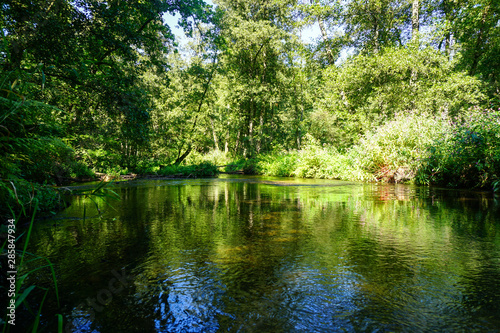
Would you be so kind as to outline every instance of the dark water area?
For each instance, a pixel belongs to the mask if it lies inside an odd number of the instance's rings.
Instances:
[[[491,193],[479,193],[392,184],[363,184],[332,181],[228,176],[216,179],[140,181],[118,184],[114,188],[123,200],[111,202],[111,208],[100,202],[101,216],[89,199],[76,198],[70,207],[53,219],[40,221],[32,234],[30,252],[50,259],[56,271],[61,304],[59,309],[53,296],[46,300],[41,323],[54,332],[56,312],[64,316],[66,332],[402,332],[499,332],[500,326],[500,204]],[[39,270],[30,277],[30,283],[51,287],[50,270]],[[84,205],[88,218],[82,221]]]

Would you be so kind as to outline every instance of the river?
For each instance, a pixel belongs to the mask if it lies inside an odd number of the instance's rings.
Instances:
[[[213,179],[134,181],[115,185],[113,189],[121,196],[121,201],[98,202],[101,215],[89,199],[76,198],[66,210],[52,219],[39,221],[33,232],[29,250],[48,259],[54,264],[61,304],[58,308],[54,297],[48,297],[44,305],[41,326],[55,326],[54,313],[62,314],[67,332],[380,332],[388,331],[424,332],[457,332],[462,331],[499,332],[500,325],[500,204],[492,194],[393,184],[365,184],[336,181],[230,176]],[[44,269],[31,274],[29,282],[44,287],[52,286],[50,270]],[[85,205],[86,219],[82,219]]]

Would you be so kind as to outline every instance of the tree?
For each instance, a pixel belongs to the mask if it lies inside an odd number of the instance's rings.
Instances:
[[[412,39],[415,39],[419,32],[420,26],[420,1],[418,0],[412,0]]]
[[[382,47],[391,46],[400,46],[404,44],[406,39],[403,34],[411,17],[411,6],[407,0],[370,0],[366,1],[356,0],[352,0],[348,2],[344,16],[344,23],[346,27],[346,34],[349,41],[349,45],[365,52],[378,52]]]
[[[340,30],[342,15],[342,6],[340,1],[322,0],[309,0],[305,3],[300,3],[296,6],[299,13],[298,17],[300,18],[297,23],[298,27],[313,25],[317,23],[321,34],[322,42],[318,44],[318,49],[324,49],[324,53],[328,64],[333,65],[338,57],[343,42]]]
[[[191,33],[197,21],[208,22],[210,18],[209,7],[199,0],[179,1],[112,1],[80,0],[72,2],[64,0],[27,2],[11,1],[2,6],[2,20],[5,24],[4,29],[3,57],[0,66],[12,75],[27,78],[20,73],[29,71],[34,64],[40,65],[44,83],[44,90],[37,93],[37,98],[66,111],[67,133],[74,145],[87,156],[87,161],[95,166],[97,156],[119,154],[119,158],[111,163],[133,164],[140,151],[146,150],[149,144],[149,122],[152,103],[152,96],[140,79],[141,75],[152,68],[159,73],[168,69],[166,55],[174,49],[173,36],[169,27],[162,22],[163,13],[178,13],[182,16],[181,25]]]
[[[218,1],[219,5],[226,14],[224,21],[224,35],[227,47],[221,58],[224,74],[219,86],[228,88],[228,92],[218,92],[224,97],[220,104],[221,108],[238,113],[233,119],[234,123],[228,124],[234,131],[232,139],[233,152],[248,157],[264,151],[272,150],[274,144],[284,140],[281,129],[282,123],[286,120],[282,117],[286,102],[285,92],[289,86],[289,78],[293,76],[290,59],[287,55],[293,50],[297,42],[297,38],[293,36],[294,27],[290,17],[293,6],[293,1]]]
[[[472,0],[462,4],[462,7],[455,20],[456,28],[456,37],[461,49],[461,67],[466,69],[470,75],[474,75],[478,74],[483,79],[493,84],[498,88],[500,76],[500,26],[498,23],[500,19],[500,5],[497,1],[483,0]]]
[[[485,103],[487,99],[483,92],[484,88],[480,81],[462,72],[455,72],[452,64],[439,52],[429,47],[422,49],[418,43],[412,43],[404,47],[384,49],[375,55],[360,55],[351,59],[339,69],[331,68],[326,71],[326,82],[322,98],[316,101],[316,109],[312,116],[318,120],[312,123],[317,126],[312,133],[321,141],[323,135],[329,139],[329,143],[342,147],[348,147],[370,128],[378,126],[391,119],[399,112],[426,112],[435,114],[441,112],[452,115],[457,115],[470,106]],[[330,129],[324,125],[329,123]]]

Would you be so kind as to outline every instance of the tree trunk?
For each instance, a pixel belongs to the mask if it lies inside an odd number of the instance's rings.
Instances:
[[[419,29],[419,7],[420,5],[419,0],[412,0],[412,40],[415,40],[414,41],[418,39]],[[416,88],[417,75],[415,68],[412,68],[410,80],[410,86],[414,88]]]
[[[178,165],[184,161],[184,160],[189,154],[192,150],[192,146],[190,144],[187,149],[182,155],[178,157],[174,163],[174,165]]]
[[[446,40],[445,51],[450,61],[453,59],[454,53],[454,41],[453,36],[450,32],[447,36]]]
[[[241,130],[239,129],[237,133],[237,137],[235,145],[235,154],[237,155],[239,150],[240,142]]]
[[[331,49],[328,44],[328,38],[326,30],[323,19],[319,16],[317,18],[320,29],[322,35],[323,41],[325,45],[328,61],[330,65],[332,65],[336,62],[335,61],[332,50]]]
[[[248,138],[247,143],[243,146],[245,146],[244,157],[247,157],[247,153],[250,152],[250,156],[253,155],[253,143],[254,145],[253,139],[254,115],[254,111],[255,105],[254,98],[252,97],[249,104],[249,109],[248,130]]]
[[[210,119],[212,130],[214,143],[214,147],[216,151],[219,151],[219,147],[218,140],[214,124],[213,118],[211,116]]]
[[[229,148],[230,132],[231,132],[230,128],[230,124],[228,121],[228,125],[226,129],[227,130],[225,139],[225,143],[224,152],[227,154],[229,152]]]
[[[318,23],[322,37],[323,41],[325,45],[327,56],[328,61],[330,65],[334,65],[335,61],[332,51],[328,44],[328,38],[323,18],[319,15],[318,14],[317,19]],[[310,0],[310,4],[314,4],[314,0]]]
[[[259,136],[256,149],[257,153],[260,153],[262,146],[263,136],[264,118],[265,112],[265,108],[261,106],[260,110],[259,129]]]
[[[379,38],[380,33],[379,29],[379,25],[376,17],[374,17],[373,33],[374,35],[374,53],[378,53],[380,49]]]
[[[419,0],[413,0],[412,3],[412,39],[413,39],[417,38],[419,31],[419,14],[420,4]]]
[[[296,135],[297,149],[300,149],[301,145],[301,139],[302,135],[301,128],[301,124],[303,120],[304,110],[304,106],[305,105],[301,104],[300,109],[301,110],[300,115],[299,121],[297,127]],[[297,106],[296,107],[297,109]]]
[[[248,143],[247,147],[245,147],[247,151],[251,150],[253,146],[253,117],[251,117],[249,122],[248,137]],[[252,153],[254,152],[250,151],[250,155],[252,155]]]

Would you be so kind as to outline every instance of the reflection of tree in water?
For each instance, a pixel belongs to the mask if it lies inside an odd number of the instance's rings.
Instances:
[[[491,202],[484,204],[483,200],[450,200],[440,191],[401,185],[396,187],[371,185],[324,187],[293,186],[223,181],[218,180],[186,184],[177,184],[123,189],[123,201],[103,219],[84,224],[72,222],[57,228],[41,228],[36,232],[34,252],[46,255],[58,264],[62,273],[60,278],[61,294],[67,295],[65,308],[71,313],[71,309],[106,286],[111,268],[128,265],[134,280],[129,289],[98,313],[89,327],[106,333],[120,327],[130,332],[198,330],[284,331],[327,330],[408,330],[425,327],[429,329],[476,327],[480,319],[471,316],[475,312],[493,324],[492,313],[498,313],[497,305],[486,302],[495,300],[498,283],[491,283],[499,269],[492,266],[499,247],[496,235],[499,227]]]
[[[497,330],[500,326],[500,268],[498,255],[493,256],[494,250],[491,245],[487,243],[483,243],[480,255],[476,262],[477,266],[470,269],[461,279],[461,285],[463,289],[463,296],[461,302],[466,309],[472,314],[469,315],[475,317],[480,321],[484,323],[484,328],[490,330]]]

